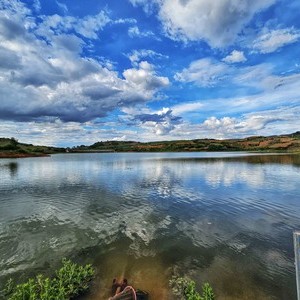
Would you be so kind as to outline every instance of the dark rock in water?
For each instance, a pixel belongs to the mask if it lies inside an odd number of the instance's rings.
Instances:
[[[137,300],[148,300],[149,298],[149,294],[147,292],[140,290],[136,290]]]

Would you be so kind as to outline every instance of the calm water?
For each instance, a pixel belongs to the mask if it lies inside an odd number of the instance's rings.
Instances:
[[[126,276],[134,286],[150,291],[153,300],[172,299],[168,286],[168,281],[172,275],[188,275],[199,283],[210,281],[219,299],[296,299],[296,290],[293,257],[292,231],[300,228],[300,157],[288,155],[254,155],[238,153],[188,153],[144,154],[130,153],[124,154],[109,153],[105,154],[75,154],[55,155],[51,157],[0,161],[0,287],[10,277],[20,281],[40,272],[51,275],[64,256],[81,263],[93,263],[97,270],[97,276],[88,299],[107,299],[111,282],[114,277]]]

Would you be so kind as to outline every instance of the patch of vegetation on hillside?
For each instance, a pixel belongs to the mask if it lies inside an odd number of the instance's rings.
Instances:
[[[45,146],[38,146],[30,144],[21,143],[19,142],[14,138],[0,138],[0,158],[20,157],[39,156],[45,156],[51,154],[65,152],[64,148],[51,147]]]

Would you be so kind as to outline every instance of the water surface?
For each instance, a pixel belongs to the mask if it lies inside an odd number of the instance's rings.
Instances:
[[[296,155],[263,155],[239,153],[94,153],[90,154],[65,154],[42,158],[0,159],[0,287],[10,276],[19,282],[37,273],[52,274],[54,269],[59,266],[62,257],[68,257],[80,263],[92,263],[96,267],[97,275],[90,294],[85,299],[104,299],[108,297],[112,278],[125,276],[135,286],[149,291],[154,299],[172,299],[167,282],[174,275],[186,275],[194,279],[199,284],[209,280],[219,299],[296,299],[295,275],[293,257],[292,230],[300,228],[300,157]]]

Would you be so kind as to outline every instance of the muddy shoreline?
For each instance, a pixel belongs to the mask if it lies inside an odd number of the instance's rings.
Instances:
[[[0,152],[0,159],[11,158],[21,158],[38,157],[46,157],[51,155],[49,154],[39,154],[23,153],[10,153]]]

